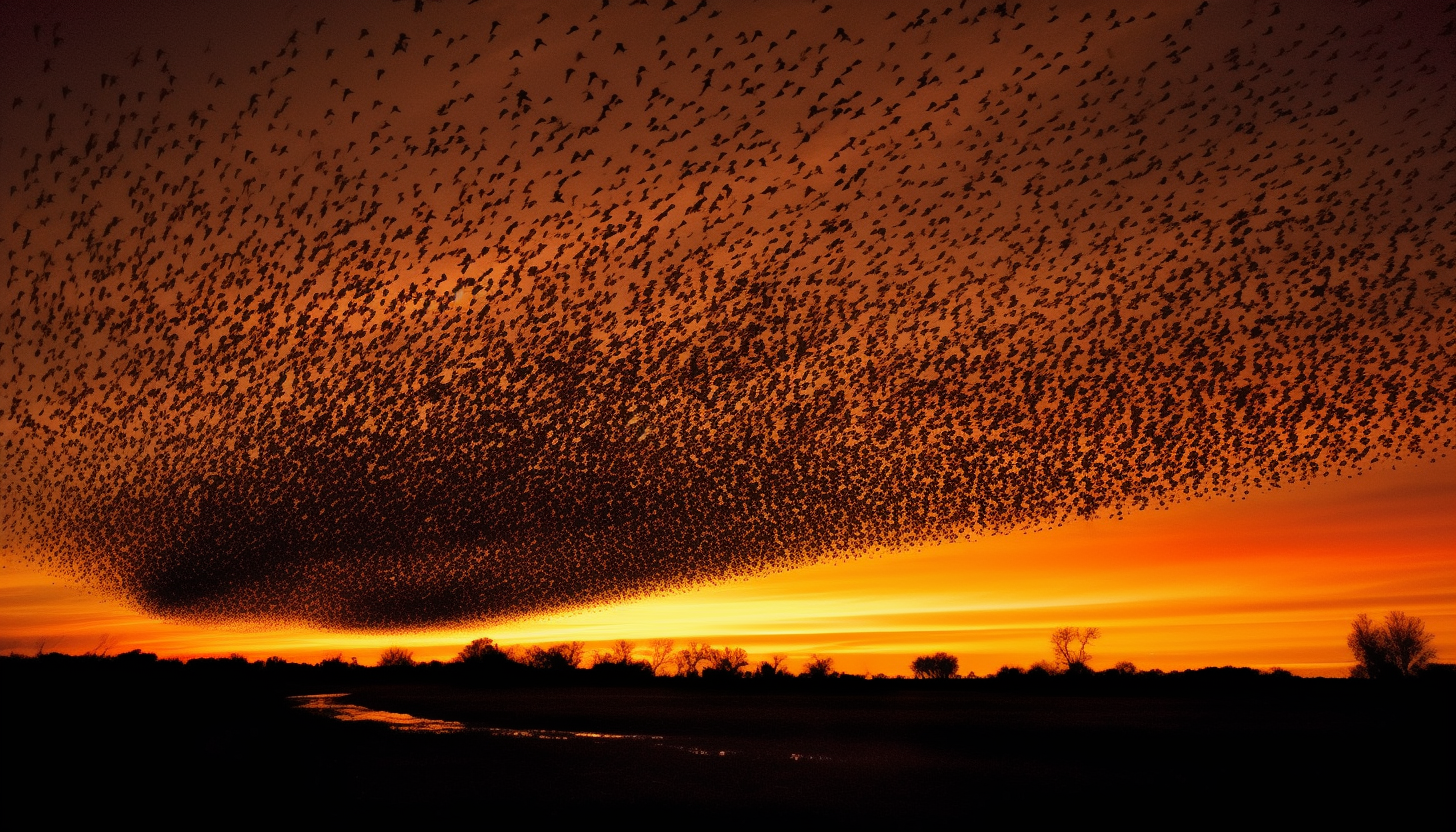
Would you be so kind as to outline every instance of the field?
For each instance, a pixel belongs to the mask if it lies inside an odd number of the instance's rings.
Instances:
[[[626,817],[654,825],[779,823],[800,819],[846,822],[977,821],[1214,828],[1240,822],[1315,824],[1401,821],[1444,801],[1452,781],[1450,688],[1439,680],[1395,687],[1328,680],[1066,680],[1012,686],[982,679],[936,683],[891,680],[767,686],[669,683],[629,686],[583,684],[473,685],[358,671],[324,689],[305,675],[180,668],[130,672],[11,659],[2,668],[11,792],[58,812],[35,827],[133,820],[155,826],[249,827],[286,821],[328,826],[467,821],[523,811],[542,819]],[[462,724],[463,730],[435,734],[367,720],[345,722],[290,696],[346,692],[333,703]]]

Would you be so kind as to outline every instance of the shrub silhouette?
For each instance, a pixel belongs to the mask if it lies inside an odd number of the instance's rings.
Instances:
[[[497,644],[491,638],[478,638],[466,645],[457,655],[454,661],[474,673],[514,672],[523,669],[513,653]]]
[[[415,665],[412,651],[399,647],[389,647],[382,652],[378,661],[378,667],[411,667]]]
[[[492,639],[487,637],[482,637],[474,640],[468,644],[457,654],[456,661],[466,663],[476,662],[486,660],[493,655],[501,655],[501,652]]]
[[[959,662],[956,657],[944,652],[939,652],[929,655],[917,657],[910,665],[915,679],[948,679],[956,677],[959,669]]]
[[[1426,632],[1424,623],[1420,618],[1397,611],[1387,613],[1384,624],[1375,623],[1364,613],[1359,614],[1352,623],[1347,643],[1357,661],[1351,672],[1351,677],[1372,679],[1387,678],[1406,678],[1415,676],[1435,659],[1436,652],[1431,646],[1434,637]]]
[[[584,656],[584,643],[579,641],[557,644],[545,649],[536,645],[528,649],[525,657],[525,663],[534,668],[551,671],[567,671],[579,668]]]
[[[809,661],[805,663],[802,676],[812,679],[822,679],[833,678],[839,675],[834,670],[834,661],[832,657],[820,657],[813,653]]]
[[[788,678],[794,675],[787,669],[787,656],[780,654],[775,654],[768,660],[761,662],[759,666],[754,672],[755,677],[761,679]]]
[[[1026,672],[1026,677],[1041,678],[1048,678],[1056,675],[1060,672],[1060,668],[1056,664],[1044,660],[1040,660],[1029,667]]]

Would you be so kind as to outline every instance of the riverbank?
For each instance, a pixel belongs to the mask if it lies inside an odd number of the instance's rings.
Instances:
[[[360,672],[337,689],[307,688],[314,680],[209,667],[200,672],[6,659],[1,676],[11,777],[8,790],[52,811],[32,827],[139,822],[155,827],[241,828],[284,823],[334,827],[479,820],[523,808],[542,819],[622,817],[657,825],[807,821],[870,822],[974,821],[1077,822],[1083,825],[1213,827],[1252,820],[1303,825],[1402,820],[1390,813],[1428,811],[1452,780],[1450,686],[1442,682],[1388,686],[1344,680],[1302,680],[1228,688],[1007,687],[972,679],[958,685],[898,682],[782,687],[681,685],[591,686],[418,684]],[[462,727],[445,732],[398,730],[386,722],[342,721],[291,696],[326,693],[337,703]]]

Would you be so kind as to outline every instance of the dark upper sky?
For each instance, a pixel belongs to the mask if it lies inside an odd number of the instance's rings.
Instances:
[[[6,282],[0,341],[3,539],[29,557],[166,616],[387,628],[518,617],[887,546],[1036,527],[1065,519],[1265,487],[1447,451],[1452,396],[1454,11],[1428,3],[1140,3],[1089,14],[1048,5],[654,2],[502,4],[457,2],[264,4],[252,9],[8,6],[3,17],[4,128],[0,143]]]

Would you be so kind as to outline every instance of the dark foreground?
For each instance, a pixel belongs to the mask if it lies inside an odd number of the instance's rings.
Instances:
[[[974,680],[933,683],[888,680],[775,686],[663,683],[611,686],[429,682],[363,671],[339,676],[158,668],[0,658],[0,691],[5,709],[6,790],[28,819],[11,814],[12,829],[143,824],[152,828],[413,827],[434,823],[481,825],[513,818],[614,821],[656,826],[751,826],[815,820],[853,823],[1004,822],[1041,826],[1215,828],[1231,824],[1418,825],[1448,798],[1455,775],[1451,686],[1443,679],[1391,685],[1343,680],[1198,680],[1177,684],[1052,679],[1036,685]],[[460,723],[473,730],[442,734],[398,730],[377,722],[344,722],[298,707],[290,694],[349,693],[341,702]]]

